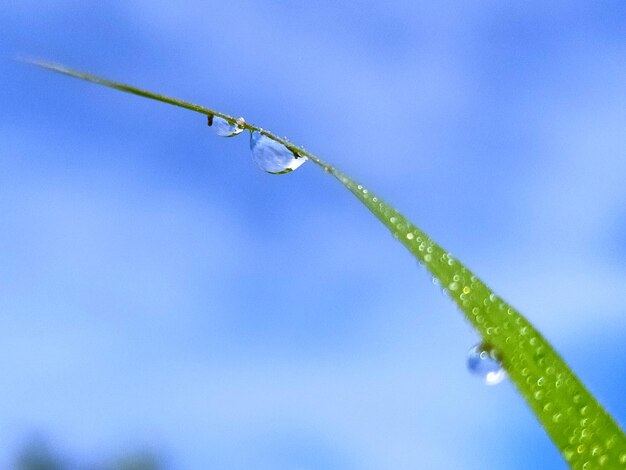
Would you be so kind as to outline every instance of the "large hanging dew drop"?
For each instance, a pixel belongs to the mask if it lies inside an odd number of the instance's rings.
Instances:
[[[497,357],[496,351],[490,346],[484,343],[479,343],[470,349],[468,353],[467,366],[471,373],[479,377],[484,381],[486,385],[495,385],[501,382],[506,376],[506,372]]]
[[[232,123],[225,119],[218,116],[210,115],[208,117],[208,124],[218,136],[231,137],[240,134],[244,129],[243,125],[245,120],[242,118],[236,119],[238,120]]]
[[[251,132],[250,145],[254,162],[263,170],[272,174],[282,174],[290,172],[296,169],[304,163],[308,158],[295,154],[282,144],[268,137],[257,131]]]

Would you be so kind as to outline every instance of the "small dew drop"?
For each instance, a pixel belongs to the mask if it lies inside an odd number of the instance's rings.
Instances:
[[[612,436],[608,438],[605,444],[607,449],[611,449],[613,448],[615,444],[617,439],[615,436]],[[626,457],[626,454],[624,454],[625,455]],[[625,459],[626,461],[626,458]]]
[[[306,157],[297,155],[282,144],[257,131],[251,132],[250,145],[254,162],[263,170],[272,174],[282,174],[290,172],[296,169],[308,160]]]
[[[231,123],[227,120],[218,116],[210,115],[208,117],[208,125],[212,128],[216,135],[224,137],[231,137],[240,134],[244,130],[244,126],[245,122],[243,118],[240,118],[235,121],[235,123]]]
[[[501,382],[506,376],[506,372],[497,357],[497,354],[494,348],[484,343],[480,343],[471,348],[468,353],[467,366],[471,373],[481,378],[486,385],[495,385]]]

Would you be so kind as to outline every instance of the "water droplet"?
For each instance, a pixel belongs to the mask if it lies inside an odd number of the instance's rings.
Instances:
[[[254,162],[263,170],[272,174],[282,174],[290,172],[296,169],[308,160],[306,157],[295,154],[282,144],[264,135],[257,131],[251,132],[250,145]]]
[[[232,123],[225,119],[218,116],[208,115],[208,124],[218,136],[229,137],[237,135],[243,131],[244,129],[245,120],[243,118],[239,118],[233,123]]]
[[[495,385],[501,382],[506,376],[506,372],[497,357],[497,354],[494,348],[484,343],[479,343],[468,351],[467,367],[471,373],[482,378],[487,385]]]
[[[611,449],[613,448],[615,444],[617,439],[615,436],[612,436],[608,438],[605,444],[607,449]],[[626,454],[624,454],[625,456],[626,456]],[[626,462],[626,457],[625,459]]]

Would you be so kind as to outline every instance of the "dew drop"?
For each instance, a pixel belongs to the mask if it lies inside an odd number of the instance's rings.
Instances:
[[[610,436],[605,443],[607,449],[612,449],[614,446],[617,440],[615,436]],[[624,454],[625,456],[626,456],[626,454]],[[626,462],[626,457],[625,459]]]
[[[232,123],[225,119],[218,116],[208,115],[208,125],[212,128],[216,135],[224,137],[231,137],[240,134],[244,130],[244,126],[245,122],[243,118],[239,118],[233,123]]]
[[[306,157],[295,154],[282,144],[264,135],[257,131],[251,132],[250,145],[254,162],[263,170],[272,174],[282,174],[290,172],[296,169],[308,160]]]
[[[483,379],[486,385],[495,385],[501,382],[506,376],[506,372],[497,357],[497,354],[494,348],[484,343],[479,343],[470,349],[468,353],[467,366],[471,373]]]

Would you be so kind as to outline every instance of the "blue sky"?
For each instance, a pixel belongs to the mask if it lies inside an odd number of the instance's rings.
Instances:
[[[228,140],[213,136],[200,115],[54,75],[11,61],[17,54],[42,57],[241,116],[304,146],[354,176],[406,214],[525,314],[550,340],[618,420],[625,424],[626,362],[622,341],[626,332],[626,40],[626,7],[623,2],[337,2],[102,2],[33,0],[0,4],[0,248],[0,467],[7,467],[19,444],[35,430],[46,434],[58,450],[87,462],[143,447],[159,449],[172,469],[393,469],[565,468],[558,454],[512,386],[485,387],[465,371],[465,354],[478,337],[423,271],[349,193],[309,163],[286,176],[267,175],[253,167],[245,134]]]

